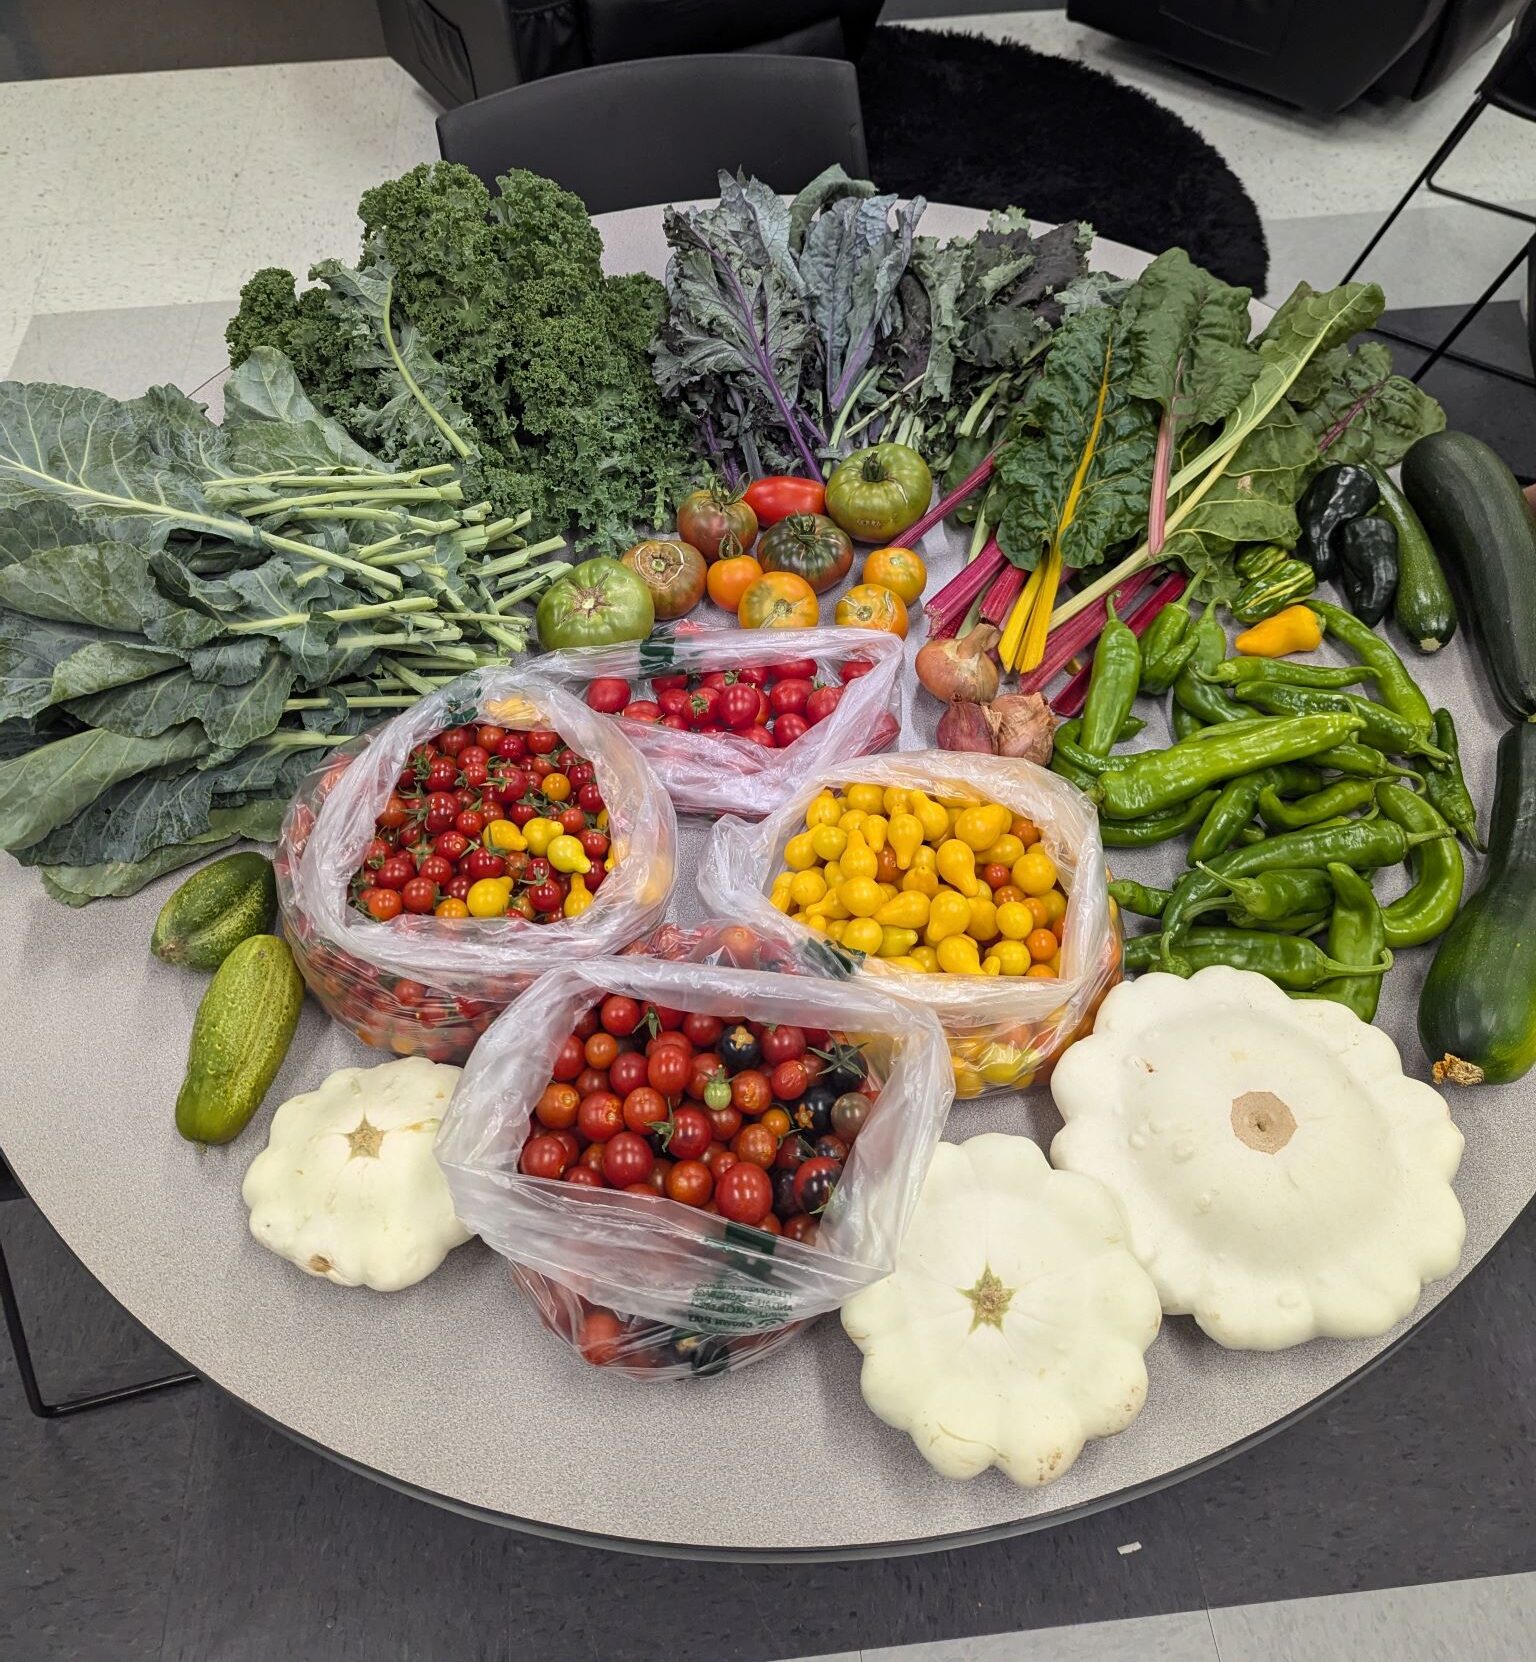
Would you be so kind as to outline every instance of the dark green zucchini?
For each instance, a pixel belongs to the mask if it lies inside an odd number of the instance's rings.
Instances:
[[[1536,1061],[1536,726],[1523,722],[1507,732],[1500,743],[1486,874],[1483,884],[1443,935],[1422,989],[1419,1010],[1419,1033],[1437,1083],[1502,1083],[1521,1078]]]
[[[1402,467],[1403,490],[1425,526],[1481,644],[1483,659],[1498,701],[1513,721],[1536,719],[1536,521],[1512,472],[1490,447],[1466,433],[1441,432],[1422,438],[1409,450]]]
[[[1370,470],[1382,494],[1375,513],[1393,525],[1397,535],[1398,577],[1394,606],[1395,622],[1419,652],[1430,653],[1445,645],[1455,635],[1458,619],[1450,589],[1425,527],[1401,490],[1384,471],[1372,465]]]

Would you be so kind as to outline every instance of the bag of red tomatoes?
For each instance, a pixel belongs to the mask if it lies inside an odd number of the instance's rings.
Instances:
[[[700,864],[697,887],[707,907],[797,951],[805,968],[844,979],[845,986],[874,985],[910,1006],[935,1013],[950,1044],[958,1098],[1043,1083],[1056,1056],[1090,1028],[1097,1007],[1120,973],[1122,939],[1108,902],[1106,870],[1096,811],[1068,781],[1027,761],[934,749],[879,757],[806,775],[780,811],[756,825],[724,817],[713,827]]]
[[[663,916],[676,873],[677,831],[672,805],[646,762],[619,729],[565,691],[527,682],[519,670],[486,668],[455,680],[344,748],[304,782],[285,816],[274,863],[284,931],[308,985],[331,1016],[370,1044],[441,1061],[461,1062],[493,1018],[553,964],[615,953],[650,931]]]
[[[570,688],[595,709],[613,717],[652,765],[678,810],[703,814],[732,813],[755,819],[769,813],[793,792],[804,772],[886,749],[900,734],[900,672],[905,644],[894,636],[863,629],[831,627],[789,631],[685,630],[611,647],[583,648],[548,654],[529,665],[529,672]]]
[[[950,1104],[953,1079],[938,1023],[862,986],[829,990],[824,980],[733,967],[746,931],[718,928],[656,947],[706,954],[705,961],[667,962],[637,954],[575,963],[548,974],[486,1032],[466,1065],[435,1144],[460,1219],[503,1256],[548,1327],[590,1361],[649,1379],[718,1373],[764,1355],[860,1288],[889,1273]]]

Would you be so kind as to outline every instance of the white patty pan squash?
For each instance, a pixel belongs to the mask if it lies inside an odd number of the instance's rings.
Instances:
[[[892,1275],[856,1294],[842,1309],[843,1327],[864,1353],[860,1390],[877,1417],[910,1435],[920,1453],[945,1477],[971,1478],[994,1464],[1021,1486],[1046,1484],[1068,1471],[1088,1438],[1108,1436],[1129,1426],[1146,1398],[1145,1352],[1161,1324],[1156,1290],[1127,1248],[1125,1220],[1111,1194],[1090,1179],[1052,1171],[1041,1150],[1025,1137],[991,1134],[937,1148]]]
[[[434,1137],[461,1070],[418,1057],[332,1073],[317,1089],[283,1102],[273,1117],[268,1145],[247,1170],[242,1189],[255,1239],[309,1273],[341,1285],[395,1292],[431,1275],[450,1250],[471,1238],[454,1214],[451,1196],[433,1152]]]
[[[1292,1000],[1260,974],[1211,966],[1186,979],[1155,972],[1114,988],[1098,1012],[1094,1032],[1062,1055],[1050,1083],[1065,1124],[1050,1150],[1055,1165],[1100,1179],[1118,1197],[1129,1219],[1131,1246],[1157,1285],[1166,1313],[1191,1314],[1209,1337],[1230,1348],[1276,1350],[1319,1336],[1354,1339],[1382,1334],[1414,1309],[1424,1284],[1451,1272],[1461,1256],[1466,1224],[1451,1185],[1464,1145],[1439,1092],[1403,1074],[1397,1049],[1386,1035],[1330,1000]]]

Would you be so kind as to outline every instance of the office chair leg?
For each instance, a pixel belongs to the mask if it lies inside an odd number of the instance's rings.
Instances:
[[[1433,176],[1449,157],[1486,107],[1486,100],[1480,98],[1474,101],[1390,211],[1342,278],[1341,283],[1352,280],[1367,258],[1378,245],[1417,191],[1432,180]]]
[[[1417,383],[1441,360],[1468,326],[1490,302],[1499,289],[1536,250],[1536,237],[1532,237],[1464,313],[1448,333],[1433,347],[1424,361],[1414,372],[1411,378]]]
[[[45,1419],[56,1419],[174,1387],[197,1382],[196,1373],[184,1372],[107,1391],[89,1394],[54,1403],[46,1402],[41,1393],[3,1247],[0,1242],[0,1301],[3,1305],[5,1322],[16,1361],[27,1406],[35,1416]]]

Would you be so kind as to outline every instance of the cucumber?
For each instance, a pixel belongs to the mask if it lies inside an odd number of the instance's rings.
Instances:
[[[151,951],[164,961],[209,971],[216,970],[236,945],[252,935],[270,932],[277,911],[275,879],[270,861],[260,853],[242,851],[213,862],[184,881],[167,900],[158,917],[151,940]]]
[[[176,1128],[188,1141],[220,1145],[233,1139],[250,1122],[283,1062],[292,1039],[304,994],[304,984],[287,944],[278,937],[262,933],[241,941],[220,964],[202,999],[193,1024],[186,1075],[176,1103]]]
[[[1418,1030],[1437,1083],[1502,1083],[1521,1078],[1536,1061],[1536,726],[1523,723],[1507,731],[1498,748],[1497,776],[1485,880],[1441,939],[1421,992]]]
[[[1512,721],[1536,718],[1536,522],[1511,471],[1490,447],[1467,434],[1444,432],[1423,437],[1409,450],[1402,467],[1403,491],[1425,526],[1481,642],[1482,655],[1498,701]]]
[[[1370,470],[1382,494],[1375,514],[1392,524],[1397,534],[1398,578],[1393,611],[1398,626],[1419,652],[1430,653],[1447,644],[1456,632],[1458,617],[1450,589],[1424,525],[1403,493],[1384,471],[1372,465]]]

